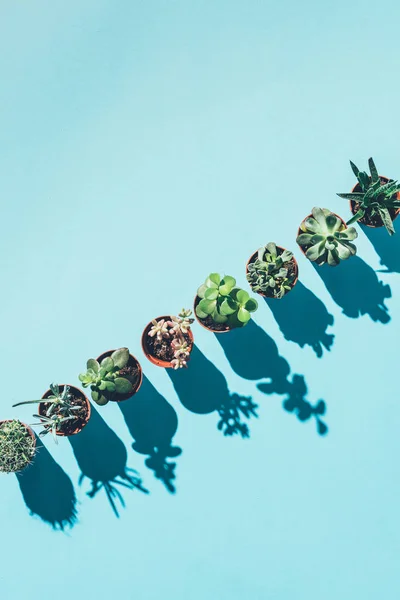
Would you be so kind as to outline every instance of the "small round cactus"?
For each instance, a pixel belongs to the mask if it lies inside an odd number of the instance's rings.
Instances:
[[[32,462],[36,449],[36,444],[35,439],[31,434],[28,428],[18,420],[0,421],[0,471],[7,473],[17,472],[22,470]]]

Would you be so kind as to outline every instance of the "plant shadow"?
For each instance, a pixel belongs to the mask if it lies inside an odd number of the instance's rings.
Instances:
[[[227,335],[216,334],[216,338],[221,345],[232,368],[237,374],[245,379],[254,380],[266,379],[269,381],[258,381],[257,388],[265,394],[287,395],[282,404],[285,410],[296,415],[299,420],[303,422],[308,420],[314,415],[317,419],[317,430],[320,435],[325,435],[329,428],[316,416],[326,414],[326,403],[321,399],[315,407],[305,398],[307,394],[307,387],[305,383],[304,376],[295,374],[290,382],[289,377],[291,369],[286,359],[280,356],[276,342],[260,327],[252,319],[244,328],[231,330]]]
[[[334,321],[334,317],[328,312],[324,303],[310,290],[298,281],[293,290],[281,299],[265,298],[265,302],[269,307],[280,329],[286,340],[294,342],[303,348],[307,345],[313,349],[318,358],[322,357],[324,348],[329,352],[333,344],[334,334],[327,334],[327,328],[333,325]]]
[[[380,228],[373,228],[362,226],[363,231],[373,246],[380,259],[380,264],[386,267],[386,269],[382,269],[378,272],[396,273],[400,273],[400,234],[399,232],[392,236],[389,235],[384,227]]]
[[[67,528],[71,528],[77,523],[77,502],[74,487],[69,477],[51,455],[40,439],[36,435],[37,445],[37,451],[33,463],[24,470],[16,475],[24,501],[31,515],[37,515],[54,529],[63,531]]]
[[[81,472],[79,482],[80,486],[86,477],[90,480],[91,488],[87,495],[92,498],[103,489],[109,501],[114,514],[119,517],[116,500],[125,508],[125,503],[121,492],[118,488],[136,489],[145,493],[149,492],[142,486],[142,481],[137,471],[127,467],[127,451],[122,441],[106,423],[92,405],[91,412],[91,417],[85,428],[79,434],[68,437]]]
[[[351,318],[357,318],[363,315],[369,315],[373,321],[385,324],[391,320],[384,300],[391,297],[391,287],[379,280],[374,270],[357,255],[347,260],[343,261],[336,267],[331,267],[327,265],[319,266],[312,264],[323,281],[332,298],[342,309],[343,314]]]
[[[174,409],[144,375],[142,386],[135,396],[129,401],[118,404],[130,433],[134,440],[132,447],[136,452],[147,456],[145,464],[164,485],[170,493],[176,493],[175,482],[176,476],[175,472],[176,462],[169,460],[178,456],[182,453],[182,448],[172,445],[172,440],[178,428],[178,418]]]
[[[194,344],[188,368],[179,370],[167,369],[167,373],[171,380],[178,396],[183,406],[190,411],[197,414],[209,414],[217,411],[219,418],[217,427],[226,436],[240,435],[243,439],[250,436],[248,425],[244,420],[257,416],[256,410],[257,406],[250,397],[246,397],[230,392],[226,379],[213,363],[207,359],[203,353]]]

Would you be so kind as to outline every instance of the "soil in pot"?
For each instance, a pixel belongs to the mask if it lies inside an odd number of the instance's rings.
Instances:
[[[107,397],[109,401],[113,401],[118,402],[126,400],[132,397],[139,389],[141,385],[143,376],[142,369],[138,360],[133,355],[129,354],[129,359],[128,364],[119,371],[120,376],[129,380],[133,386],[133,390],[126,394],[109,393],[105,391],[101,392]],[[105,358],[111,356],[115,350],[110,350],[101,355],[96,359],[100,363]]]
[[[199,318],[196,313],[196,308],[199,303],[201,299],[199,296],[196,296],[194,304],[194,313],[198,321],[201,325],[207,329],[217,333],[229,332],[232,328],[226,323],[217,323],[209,316],[204,319]]]
[[[369,227],[376,228],[385,226],[379,214],[370,215],[367,211],[364,216],[358,220],[358,222]],[[350,201],[350,206],[352,214],[356,214],[360,207],[359,203],[354,201]],[[391,208],[389,211],[392,221],[399,215],[400,209]],[[379,176],[382,184],[388,183],[390,180],[384,176]],[[353,188],[352,192],[361,192],[361,187],[358,182],[357,185]],[[399,198],[400,200],[400,194],[395,194]]]
[[[174,357],[174,352],[171,346],[171,341],[167,339],[158,340],[156,336],[152,337],[148,335],[149,332],[153,325],[153,323],[149,323],[143,333],[142,339],[142,343],[145,354],[149,354],[153,358],[162,363],[166,363],[170,364]],[[193,344],[193,334],[191,332],[183,335],[183,336],[191,351]],[[163,319],[166,320],[170,320],[171,316],[165,316],[154,319],[158,322]]]
[[[292,290],[298,280],[298,265],[297,260],[293,257],[289,262],[285,264],[284,268],[288,270],[287,278],[294,278],[291,287]],[[246,275],[248,272],[248,266],[256,261],[259,252],[255,252],[250,258],[247,264],[246,269]],[[271,289],[271,293],[268,288],[268,292],[265,293],[260,291],[255,292],[264,297],[272,298],[276,298]],[[279,246],[277,246],[278,257],[283,253],[285,249]],[[278,278],[275,280],[279,283],[282,279]],[[250,287],[252,287],[250,283]]]
[[[71,404],[75,406],[79,406],[79,410],[74,411],[76,418],[64,422],[57,433],[57,435],[66,436],[73,435],[80,432],[87,423],[90,416],[90,405],[88,400],[84,394],[77,388],[70,386]],[[51,403],[40,403],[38,413],[41,416],[45,416],[48,409]],[[53,393],[49,390],[41,397],[45,399]],[[60,391],[63,391],[65,385],[60,385]],[[53,413],[57,415],[57,407]]]

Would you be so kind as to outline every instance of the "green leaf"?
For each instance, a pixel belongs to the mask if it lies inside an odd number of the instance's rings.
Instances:
[[[349,225],[350,225],[355,222],[356,222],[362,218],[363,218],[365,214],[365,210],[363,209],[359,209],[353,216],[352,218],[348,220],[346,224]]]
[[[200,286],[197,291],[197,295],[201,298],[204,298],[205,293],[207,289],[210,289],[205,285],[207,284],[204,284]]]
[[[334,266],[338,265],[340,261],[337,250],[336,249],[328,252],[328,260],[327,258],[328,265],[333,266]]]
[[[104,369],[105,369],[106,373],[110,372],[113,370],[114,366],[114,362],[112,358],[111,357],[107,357],[103,359],[101,363],[101,368]]]
[[[248,292],[244,290],[240,289],[239,289],[236,294],[236,299],[239,304],[243,305],[248,301],[250,297]]]
[[[339,239],[353,240],[357,238],[358,237],[358,233],[354,227],[350,227],[341,232],[339,232],[338,237],[339,235]]]
[[[249,298],[249,299],[245,304],[244,308],[249,312],[255,312],[258,308],[258,304],[257,300],[253,298]]]
[[[96,404],[103,406],[104,405],[108,403],[108,398],[104,395],[94,391],[92,391],[91,396],[92,394],[92,398]]]
[[[224,296],[228,296],[236,284],[236,279],[230,276],[225,276],[222,280],[220,285],[219,288],[219,293]]]
[[[105,388],[107,391],[112,393],[113,392],[116,390],[116,386],[114,382],[110,381],[106,381],[105,384]]]
[[[318,222],[312,217],[307,217],[303,222],[301,226],[301,229],[305,232],[307,232],[316,233],[320,231],[320,226]]]
[[[114,384],[115,382],[115,391],[120,394],[126,394],[130,393],[133,389],[133,387],[131,383],[128,379],[122,378],[116,378]]]
[[[89,359],[87,362],[87,369],[91,369],[92,370],[97,374],[99,371],[100,366],[97,360],[93,359]]]
[[[386,208],[380,207],[378,210],[381,217],[384,225],[389,234],[389,235],[393,235],[395,232],[392,220],[388,209]]]
[[[372,157],[370,159],[369,157],[368,163],[371,175],[372,181],[373,182],[380,182],[380,178],[376,167]]]
[[[124,347],[119,349],[118,349],[112,353],[111,357],[116,368],[121,369],[127,365],[129,360],[129,352],[128,348]]]
[[[302,233],[296,238],[296,242],[301,246],[304,246],[310,244],[313,236],[309,233]]]
[[[207,288],[204,295],[204,298],[208,300],[216,300],[218,297],[219,293],[217,288]]]
[[[199,305],[197,305],[195,309],[196,314],[200,319],[204,319],[207,318],[208,314],[202,311],[199,307]]]
[[[228,317],[219,313],[218,310],[215,310],[212,314],[211,316],[214,322],[217,323],[224,323],[227,321]]]
[[[350,193],[342,193],[344,194],[338,193],[337,195],[342,198],[345,199],[357,202],[361,202],[364,196],[364,194],[359,192],[354,192]]]
[[[221,315],[229,315],[234,313],[237,309],[237,303],[229,296],[224,299],[219,308],[219,311]]]
[[[251,319],[251,315],[250,314],[244,307],[240,307],[240,308],[237,314],[237,317],[240,322],[245,324],[246,323]]]
[[[211,300],[203,299],[199,302],[198,306],[199,310],[207,315],[208,315],[212,314],[215,309],[216,305],[216,300]]]
[[[220,275],[217,273],[211,273],[207,279],[206,281],[206,285],[209,287],[217,287],[220,285],[221,279]],[[210,283],[214,285],[209,285],[208,282],[212,282]]]
[[[306,257],[311,261],[316,261],[319,257],[323,255],[324,248],[323,245],[318,243],[314,245],[307,249],[306,253]]]
[[[358,179],[359,171],[359,170],[355,164],[350,160],[350,164],[353,172],[357,179]]]

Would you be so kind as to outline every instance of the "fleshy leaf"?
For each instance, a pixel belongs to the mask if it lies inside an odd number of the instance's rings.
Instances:
[[[126,394],[131,392],[133,388],[131,382],[127,379],[120,377],[115,379],[114,384],[115,382],[115,389],[116,393],[121,394]]]
[[[124,347],[119,349],[118,349],[112,353],[111,357],[116,368],[121,369],[127,365],[129,360],[129,352],[128,348]]]

